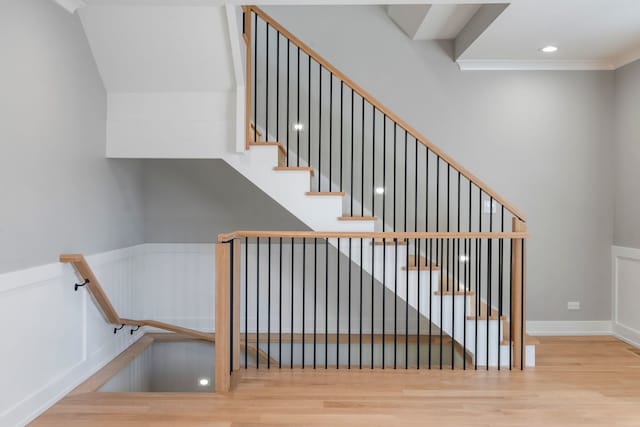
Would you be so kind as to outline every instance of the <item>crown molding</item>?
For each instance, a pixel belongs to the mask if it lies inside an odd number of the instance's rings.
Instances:
[[[70,13],[73,14],[79,8],[86,6],[86,3],[82,0],[55,0],[53,1],[62,7]]]
[[[590,60],[467,60],[461,59],[456,61],[460,69],[464,71],[494,71],[505,70],[516,71],[539,70],[549,70],[547,71],[560,70],[574,71],[581,70],[614,70],[616,67],[610,61]]]

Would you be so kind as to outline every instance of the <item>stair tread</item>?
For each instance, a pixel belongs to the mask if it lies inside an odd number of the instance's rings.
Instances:
[[[487,320],[486,315],[478,315],[477,319],[480,320]],[[467,320],[476,320],[476,316],[474,315],[469,315],[468,317],[467,315]],[[493,316],[490,316],[489,320],[499,320],[497,316],[491,315]],[[504,315],[503,314],[500,318],[500,320],[507,320],[507,317]]]
[[[257,146],[277,146],[279,150],[283,152],[285,155],[287,151],[285,147],[282,143],[278,142],[255,142],[251,141],[249,145],[252,147]]]
[[[464,295],[468,296],[472,296],[475,295],[474,291],[468,290],[467,289],[466,294],[464,290],[457,290],[459,291],[455,291],[455,295],[464,296]],[[447,290],[446,289],[443,293],[440,290],[434,291],[434,295],[440,296],[441,295],[452,295],[453,291]]]
[[[312,167],[296,166],[277,166],[273,168],[276,171],[305,171],[309,172],[313,177],[314,174],[314,170]]]
[[[420,266],[416,265],[402,266],[402,270],[406,271],[407,270],[412,271],[416,271],[421,270],[419,271],[428,270],[440,270],[440,266],[436,265],[438,264],[433,264],[432,266],[421,264]]]
[[[316,192],[310,191],[305,193],[305,195],[312,196],[339,196],[343,197],[347,194],[344,192]]]
[[[395,246],[397,240],[397,245],[400,246],[404,246],[408,245],[406,239],[389,239],[385,239],[385,241],[377,239],[373,242],[369,244],[371,244],[376,246],[380,246],[384,245],[389,246]]]
[[[346,216],[344,215],[339,217],[336,219],[343,221],[373,221],[377,220],[377,217],[373,216]]]

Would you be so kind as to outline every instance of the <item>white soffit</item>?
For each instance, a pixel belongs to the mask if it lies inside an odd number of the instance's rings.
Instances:
[[[89,4],[78,11],[107,92],[178,92],[201,91],[229,91],[235,89],[235,79],[232,62],[229,55],[230,45],[225,7],[215,6],[186,7],[182,6],[143,6],[139,5],[115,6]]]
[[[422,5],[391,5],[387,7],[387,12],[394,22],[413,40],[431,40],[454,39],[460,32],[482,5],[478,4],[424,4]]]

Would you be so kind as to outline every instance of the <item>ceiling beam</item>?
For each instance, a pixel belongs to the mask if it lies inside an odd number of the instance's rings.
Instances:
[[[479,8],[456,37],[454,43],[454,59],[458,60],[460,57],[496,19],[510,4],[484,4]]]

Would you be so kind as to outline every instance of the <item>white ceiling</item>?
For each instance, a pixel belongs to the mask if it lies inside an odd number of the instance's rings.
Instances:
[[[474,41],[458,60],[464,69],[465,65],[481,69],[484,64],[488,68],[614,69],[640,58],[640,1],[636,0],[513,0],[500,16]],[[539,49],[547,45],[555,45],[560,49],[554,54],[543,54]]]
[[[456,39],[463,48],[456,48],[456,60],[462,69],[614,69],[640,58],[640,0],[434,0],[426,2],[418,0],[254,0],[255,5],[292,5],[385,4],[396,11],[395,21],[413,39]],[[243,0],[55,0],[71,10],[84,5],[135,5],[194,6],[247,3]],[[490,11],[501,9],[478,6],[498,3],[509,4],[496,18]],[[553,54],[544,54],[538,50],[549,43],[558,46],[559,50]],[[410,24],[406,27],[396,20],[403,15],[417,14],[406,21]]]

